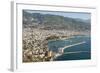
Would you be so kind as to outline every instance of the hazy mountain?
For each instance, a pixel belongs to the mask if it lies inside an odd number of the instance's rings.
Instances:
[[[90,31],[91,27],[90,23],[91,25],[90,21],[92,20],[84,20],[75,18],[71,18],[58,15],[45,14],[37,13],[30,13],[23,11],[23,26],[26,27],[30,27],[39,28],[47,30],[58,29],[73,30],[84,31],[88,31],[86,30]]]

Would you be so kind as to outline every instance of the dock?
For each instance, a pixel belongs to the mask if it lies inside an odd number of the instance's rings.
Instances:
[[[58,51],[59,54],[63,54],[64,50],[65,49],[71,47],[82,44],[87,43],[84,41],[82,42],[81,42],[69,45],[59,48]]]
[[[83,42],[81,42],[69,45],[65,46],[61,48],[59,48],[59,52],[56,54],[54,58],[55,58],[63,54],[64,54],[77,53],[86,52],[88,51],[83,51],[71,52],[67,53],[69,52],[64,53],[64,49],[78,45],[86,43],[84,40]]]

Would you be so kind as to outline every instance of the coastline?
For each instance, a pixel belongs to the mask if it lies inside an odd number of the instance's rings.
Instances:
[[[37,61],[35,62],[42,61],[46,61],[45,58],[45,57],[50,58],[48,57],[50,56],[46,55],[45,54],[47,50],[49,55],[50,52],[48,46],[48,41],[51,41],[64,40],[72,38],[74,38],[74,36],[78,36],[82,35],[83,36],[87,36],[88,32],[83,32],[85,31],[81,32],[72,31],[62,30],[46,30],[36,29],[32,29],[24,28],[23,32],[24,30],[23,37],[23,41],[26,43],[22,45],[25,46],[23,45],[27,46],[24,48],[23,47],[23,53],[24,59],[25,61],[23,62],[25,62],[30,61],[28,62]],[[28,55],[30,58],[30,60],[27,59]],[[30,47],[29,48],[27,48],[27,50],[25,49],[26,47]],[[55,55],[58,56],[62,54],[60,54]],[[32,45],[34,47],[31,48]],[[54,52],[53,57],[55,53],[56,52]],[[31,43],[28,45],[26,44]],[[26,52],[28,50],[29,52]],[[52,56],[51,57],[52,59]]]

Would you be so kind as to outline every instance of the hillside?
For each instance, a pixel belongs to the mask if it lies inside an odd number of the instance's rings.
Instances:
[[[61,29],[65,30],[78,31],[90,31],[91,27],[90,29],[91,26],[90,23],[91,25],[90,20],[86,20],[71,18],[58,15],[47,14],[37,13],[31,13],[24,11],[23,12],[23,26],[26,27],[30,27],[43,29],[48,30],[57,29],[55,30]]]

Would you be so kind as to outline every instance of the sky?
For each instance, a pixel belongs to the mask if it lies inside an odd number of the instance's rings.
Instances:
[[[86,20],[91,19],[91,14],[90,13],[82,12],[64,12],[58,11],[60,12],[56,11],[42,11],[30,10],[24,10],[30,13],[36,13],[47,14],[58,15],[66,17],[75,18]]]

